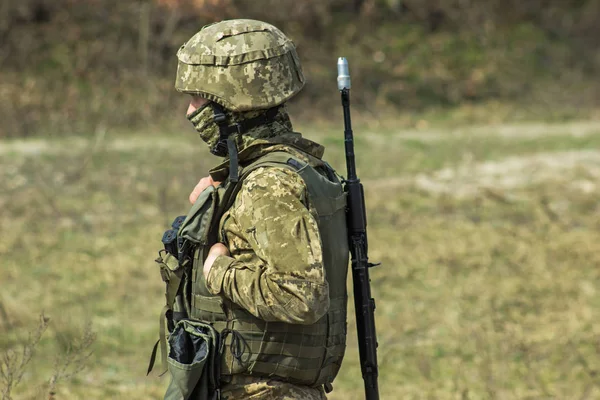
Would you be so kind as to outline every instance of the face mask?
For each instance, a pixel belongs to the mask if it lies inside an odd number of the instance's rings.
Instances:
[[[285,110],[280,107],[270,109],[266,111],[262,110],[257,110],[240,113],[232,113],[216,103],[209,102],[187,116],[190,121],[204,142],[206,142],[212,154],[222,157],[232,154],[237,154],[239,146],[245,147],[246,142],[251,142],[256,139],[265,139],[277,135],[277,129],[270,125],[279,116],[284,129],[291,129]]]
[[[206,142],[212,153],[218,142],[220,133],[219,127],[214,120],[214,112],[210,102],[188,115],[187,117],[194,127],[203,141]]]

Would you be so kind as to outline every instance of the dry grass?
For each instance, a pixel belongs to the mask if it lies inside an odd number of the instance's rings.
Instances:
[[[600,130],[591,123],[547,126],[533,125],[426,132],[375,131],[358,136],[359,172],[367,188],[371,260],[384,263],[372,271],[373,292],[376,298],[382,399],[592,399],[600,397],[600,302],[598,294],[600,279],[600,154]],[[19,348],[42,310],[53,320],[38,346],[39,351],[15,392],[15,398],[35,398],[37,388],[51,377],[55,359],[90,320],[97,334],[87,369],[56,387],[55,399],[160,398],[167,381],[144,377],[148,356],[155,339],[162,300],[162,283],[152,260],[160,246],[160,236],[172,217],[186,210],[187,193],[213,161],[193,133],[122,140],[109,131],[90,140],[0,141],[0,223],[3,290],[0,294],[0,350]],[[330,399],[360,399],[362,390],[352,321],[347,358]],[[343,168],[343,149],[340,131],[305,132],[328,145],[327,154],[335,167]]]

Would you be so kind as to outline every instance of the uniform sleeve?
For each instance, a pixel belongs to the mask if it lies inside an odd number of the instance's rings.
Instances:
[[[231,216],[256,255],[251,262],[234,257],[220,256],[215,260],[207,279],[207,287],[212,293],[224,296],[259,318],[268,321],[280,321],[297,324],[312,324],[324,315],[329,307],[328,286],[325,275],[320,237],[316,220],[307,208],[307,190],[304,182],[299,175],[286,168],[258,168],[246,178],[231,210]]]

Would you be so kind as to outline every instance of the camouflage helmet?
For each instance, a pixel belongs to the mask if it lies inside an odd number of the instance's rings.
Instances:
[[[224,21],[205,26],[178,50],[177,56],[179,60],[175,87],[179,92],[199,95],[223,106],[232,111],[246,111],[272,108],[285,102],[299,92],[303,87],[305,81],[294,44],[279,29],[265,22],[246,19],[237,19]]]

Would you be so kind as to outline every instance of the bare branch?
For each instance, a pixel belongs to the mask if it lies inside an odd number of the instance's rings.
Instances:
[[[29,333],[27,341],[23,343],[20,353],[11,348],[7,350],[0,356],[0,383],[2,387],[0,393],[2,400],[12,400],[12,392],[17,385],[21,382],[27,366],[33,357],[37,346],[41,338],[48,326],[50,320],[42,312],[37,328],[33,331]]]

